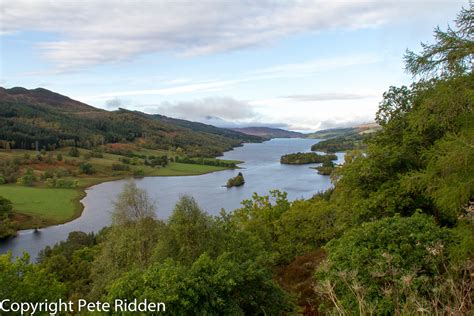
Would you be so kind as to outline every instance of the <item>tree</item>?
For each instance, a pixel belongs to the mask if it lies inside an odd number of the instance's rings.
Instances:
[[[9,200],[1,196],[0,197],[0,216],[4,214],[7,214],[11,212],[13,207],[12,206],[12,202]]]
[[[21,257],[15,260],[13,259],[11,254],[0,255],[0,297],[9,299],[13,302],[44,302],[45,300],[56,301],[59,299],[65,299],[65,286],[56,280],[55,276],[39,266],[29,263],[29,257],[26,253]]]
[[[384,101],[380,102],[378,111],[376,112],[376,116],[375,120],[379,125],[384,126],[390,121],[394,119],[400,118],[411,109],[412,103],[411,99],[412,97],[412,92],[408,87],[404,86],[399,88],[391,86],[388,91],[383,93],[383,100]]]
[[[212,218],[202,211],[199,206],[193,198],[189,196],[182,196],[176,205],[168,221],[167,232],[157,246],[156,253],[158,259],[162,261],[170,257],[180,262],[189,264],[206,251],[211,251],[213,247],[209,247],[211,240],[211,228],[213,224]]]
[[[273,281],[270,271],[262,267],[251,259],[243,263],[237,263],[229,253],[224,253],[215,259],[210,258],[207,254],[203,254],[189,266],[180,264],[170,259],[162,263],[155,263],[148,269],[143,272],[135,270],[125,274],[111,285],[108,297],[110,301],[119,298],[132,299],[138,296],[140,300],[162,301],[166,302],[166,308],[174,315],[277,315],[292,311],[293,307],[286,293]]]
[[[79,165],[79,172],[84,174],[88,174],[89,175],[95,173],[95,171],[93,167],[90,163],[84,162]]]
[[[434,32],[436,43],[431,45],[422,42],[422,52],[418,54],[408,50],[405,56],[406,70],[414,76],[437,76],[437,74],[444,76],[458,75],[472,71],[474,51],[474,2],[470,1],[468,7],[461,10],[455,22],[457,29],[452,29],[449,25],[446,32],[437,27]]]
[[[148,195],[147,191],[138,188],[133,180],[129,180],[124,186],[123,190],[114,203],[114,211],[112,215],[112,218],[115,225],[124,225],[132,222],[136,222],[142,219],[149,218],[155,218],[156,206],[154,201]]]

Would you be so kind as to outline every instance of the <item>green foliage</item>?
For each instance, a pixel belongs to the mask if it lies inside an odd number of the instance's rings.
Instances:
[[[56,156],[57,161],[62,161],[63,159],[63,157],[61,153],[58,153]]]
[[[371,133],[363,134],[356,132],[353,133],[336,137],[321,141],[311,146],[311,151],[320,151],[330,153],[340,152],[357,149],[362,149],[366,148],[366,141],[371,137]]]
[[[11,201],[1,196],[0,197],[0,215],[2,215],[7,214],[11,212],[13,208],[12,203]]]
[[[71,148],[68,153],[69,156],[72,157],[79,157],[80,155],[80,154],[79,150],[75,147],[71,147]]]
[[[329,253],[327,265],[321,268],[317,274],[318,282],[321,286],[320,290],[337,298],[338,310],[346,310],[348,314],[358,313],[393,314],[411,314],[417,310],[417,302],[426,308],[431,306],[425,306],[435,299],[440,279],[451,278],[447,274],[446,268],[452,264],[451,257],[451,249],[457,246],[452,232],[445,228],[438,227],[432,218],[420,214],[416,214],[411,217],[404,218],[396,216],[364,224],[360,227],[348,231],[340,238],[332,241],[327,244],[326,248]]]
[[[461,75],[472,71],[472,66],[474,51],[474,43],[472,35],[474,32],[474,3],[470,1],[467,8],[463,8],[459,14],[455,22],[457,30],[448,26],[447,31],[442,31],[438,26],[435,30],[434,35],[436,42],[435,44],[428,44],[422,43],[422,51],[419,55],[411,51],[407,51],[405,58],[406,69],[415,76],[420,75],[430,76],[437,75],[444,76],[457,75]]]
[[[30,264],[28,255],[26,254],[19,258],[15,261],[10,254],[0,255],[0,297],[9,299],[13,302],[44,302],[45,300],[56,301],[61,298],[65,300],[65,286],[58,281],[54,274],[50,273],[38,265]]]
[[[195,164],[213,166],[217,166],[229,168],[236,168],[236,163],[232,162],[229,162],[218,159],[206,159],[201,157],[199,158],[193,158],[176,156],[175,158],[175,162],[190,164]]]
[[[244,142],[262,142],[262,138],[204,124],[175,119],[157,115],[150,115],[134,111],[120,110],[111,112],[100,110],[47,90],[41,88],[30,90],[22,88],[2,89],[2,97],[0,101],[0,140],[5,140],[5,145],[12,149],[27,149],[75,146],[88,149],[108,143],[126,143],[135,142],[138,146],[154,149],[182,148],[191,157],[212,157],[219,156],[224,152]],[[73,153],[74,157],[78,157],[77,153]]]
[[[231,178],[227,181],[226,186],[228,188],[240,186],[244,184],[245,184],[245,180],[242,173],[240,171],[237,176]]]
[[[118,164],[114,163],[111,168],[113,169],[111,170],[118,171],[129,171],[130,169],[130,167],[128,165],[124,164]]]
[[[167,258],[172,258],[180,262],[189,264],[195,260],[203,253],[212,249],[210,246],[212,232],[210,228],[213,224],[213,220],[206,213],[201,210],[195,200],[191,197],[187,196],[183,196],[176,205],[170,218],[169,218],[167,227],[168,229],[167,233],[164,237],[158,244],[156,250],[156,257],[160,262]]]
[[[112,214],[112,218],[115,225],[125,225],[149,218],[155,218],[156,207],[155,202],[150,198],[145,190],[138,188],[133,180],[131,180],[125,184],[123,190],[114,203],[114,210]]]
[[[17,184],[18,184],[26,186],[32,186],[36,180],[36,178],[34,174],[32,169],[28,169],[24,175],[17,179]]]
[[[10,219],[7,214],[0,214],[0,240],[9,238],[15,236],[16,234],[17,229]]]
[[[93,174],[95,173],[95,169],[93,168],[92,164],[91,164],[87,162],[84,162],[79,165],[79,172],[85,174],[89,174],[87,175]]]
[[[276,225],[276,231],[277,239],[275,243],[275,247],[279,254],[281,261],[286,262],[293,260],[296,256],[305,254],[324,245],[338,234],[338,229],[336,226],[336,219],[337,213],[329,202],[321,199],[311,201],[307,201],[301,200],[293,202],[290,208],[282,214]]]
[[[71,232],[66,240],[59,243],[52,247],[47,247],[39,253],[39,265],[48,272],[57,276],[58,281],[62,282],[66,287],[68,291],[68,296],[74,298],[74,297],[83,298],[90,292],[92,280],[90,276],[91,272],[92,262],[97,253],[97,237],[93,234],[88,234],[81,232]]]
[[[136,271],[127,274],[112,284],[109,296],[110,301],[117,298],[132,298],[137,296],[141,299],[145,299],[165,301],[168,309],[172,315],[183,315],[188,314],[211,315],[219,314],[234,315],[250,315],[262,313],[272,315],[276,315],[291,310],[291,305],[284,293],[271,278],[271,273],[254,262],[249,261],[240,264],[234,261],[231,255],[226,252],[214,259],[203,253],[190,267],[181,265],[171,260],[153,265],[142,274]]]
[[[63,179],[55,177],[51,178],[47,178],[45,181],[45,183],[48,187],[55,188],[76,188],[78,185],[78,180],[68,179]]]
[[[337,156],[334,154],[324,155],[320,155],[316,153],[303,153],[300,152],[296,153],[288,154],[281,156],[280,161],[280,163],[285,164],[299,164],[322,163],[328,161],[336,160]]]
[[[329,175],[334,171],[336,166],[335,165],[333,161],[329,160],[325,161],[324,161],[322,165],[315,168],[318,172],[318,174],[323,175]]]

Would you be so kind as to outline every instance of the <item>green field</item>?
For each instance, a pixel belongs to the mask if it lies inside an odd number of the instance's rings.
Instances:
[[[131,177],[138,170],[144,176],[176,176],[199,175],[228,169],[227,167],[206,165],[171,162],[164,167],[155,167],[144,165],[144,159],[132,158],[127,170],[114,170],[113,165],[124,165],[120,160],[126,157],[117,154],[103,153],[101,158],[90,157],[86,160],[85,155],[91,151],[79,148],[80,157],[72,157],[68,156],[69,148],[62,148],[52,153],[49,164],[45,160],[20,164],[20,174],[24,174],[27,169],[33,170],[35,177],[34,186],[24,186],[16,184],[0,185],[0,195],[12,201],[13,205],[13,212],[12,217],[18,228],[23,229],[48,226],[66,222],[80,216],[82,207],[79,201],[81,197],[85,195],[84,189],[98,183]],[[59,168],[69,171],[69,175],[62,176],[61,179],[77,180],[78,187],[74,189],[49,188],[42,177],[46,170],[55,170]],[[29,161],[27,157],[36,157],[37,152],[29,150],[14,150],[8,151],[0,150],[0,162],[15,159],[19,161]],[[173,153],[161,150],[155,150],[143,149],[135,154],[146,155],[166,155],[173,158]],[[84,162],[91,164],[95,172],[91,174],[83,174],[78,171],[78,165]],[[64,159],[60,161],[55,160],[57,153],[62,153]],[[240,161],[226,161],[229,162],[240,163]]]
[[[39,220],[38,223],[41,226],[48,224],[61,223],[69,220],[80,212],[78,201],[81,194],[78,190],[70,189],[58,189],[30,187],[15,185],[2,185],[0,188],[0,195],[12,201],[16,213],[28,215]]]

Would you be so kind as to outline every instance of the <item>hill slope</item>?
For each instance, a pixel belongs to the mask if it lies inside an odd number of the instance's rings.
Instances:
[[[265,127],[246,127],[244,128],[233,128],[229,130],[231,130],[243,133],[245,134],[268,138],[302,138],[306,135],[301,133],[286,130],[282,129]]]
[[[37,143],[39,148],[53,148],[65,146],[75,146],[88,148],[106,143],[131,142],[139,144],[144,147],[156,149],[183,148],[188,155],[195,156],[215,156],[245,142],[261,142],[261,138],[203,124],[174,119],[158,115],[151,115],[139,112],[120,109],[112,112],[96,108],[45,89],[40,88],[30,90],[23,88],[4,89],[0,87],[0,139],[2,147],[29,149],[35,148]]]

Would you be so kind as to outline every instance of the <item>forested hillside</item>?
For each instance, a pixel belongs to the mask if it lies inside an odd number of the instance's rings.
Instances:
[[[164,301],[167,312],[173,315],[281,315],[297,313],[339,315],[470,315],[474,310],[473,272],[474,262],[473,212],[468,206],[474,199],[474,76],[472,66],[474,51],[474,4],[460,12],[454,29],[436,30],[434,44],[424,44],[420,54],[406,52],[406,69],[415,77],[412,86],[390,87],[381,101],[375,120],[383,127],[367,143],[366,150],[348,152],[343,167],[338,167],[332,175],[334,188],[316,195],[310,200],[288,201],[285,192],[272,191],[269,196],[254,195],[252,199],[243,201],[240,209],[214,217],[206,214],[191,197],[182,197],[168,221],[154,219],[154,205],[145,193],[129,182],[115,204],[113,225],[96,235],[73,232],[65,242],[44,250],[37,264],[28,264],[28,257],[15,261],[8,255],[0,256],[0,297],[8,297],[16,301],[36,301],[85,298],[112,302],[115,298]],[[135,212],[137,204],[135,197],[140,197],[140,212]]]
[[[263,127],[246,127],[242,128],[232,128],[231,130],[243,133],[248,135],[252,135],[267,138],[304,138],[305,134],[301,133],[277,128]]]
[[[76,146],[88,149],[105,143],[134,142],[151,149],[167,149],[181,147],[189,156],[215,156],[244,142],[262,141],[259,137],[251,136],[198,123],[172,119],[165,117],[120,109],[112,112],[95,108],[56,93],[41,88],[30,90],[19,88],[5,89],[0,87],[0,139],[4,148],[19,149],[51,149],[67,146]]]

